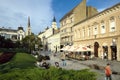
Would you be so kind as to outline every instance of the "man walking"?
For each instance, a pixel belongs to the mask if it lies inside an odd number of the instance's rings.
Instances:
[[[111,73],[112,75],[111,67],[110,69],[110,64],[108,62],[107,65],[105,68],[105,70],[106,80],[112,80]]]

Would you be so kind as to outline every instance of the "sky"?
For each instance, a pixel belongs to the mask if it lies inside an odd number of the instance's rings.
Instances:
[[[59,22],[62,17],[77,5],[83,0],[0,0],[0,28],[2,27],[16,29],[21,26],[23,27],[26,32],[28,21],[28,16],[30,16],[30,20],[32,32],[36,34],[38,34],[40,32],[44,31],[46,27],[51,27],[51,25],[54,15],[56,18],[56,20],[59,28]],[[87,6],[92,6],[96,8],[99,12],[107,8],[111,7],[116,4],[119,3],[120,3],[120,0],[87,0]]]

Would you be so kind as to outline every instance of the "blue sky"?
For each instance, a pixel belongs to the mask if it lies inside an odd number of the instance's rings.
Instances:
[[[58,24],[59,24],[59,20],[68,12],[81,2],[83,0],[0,0],[0,27],[4,27],[3,26],[7,28],[10,27],[13,29],[17,29],[17,27],[21,25],[23,26],[25,31],[26,31],[28,16],[30,16],[32,32],[36,34],[37,34],[41,31],[45,31],[44,30],[48,25],[50,28],[52,20],[55,15]],[[87,0],[87,4],[88,6],[92,6],[98,9],[98,11],[101,11],[114,5],[120,2],[120,0]]]

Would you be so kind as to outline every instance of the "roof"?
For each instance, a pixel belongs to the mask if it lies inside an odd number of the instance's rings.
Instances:
[[[0,31],[12,32],[17,32],[19,30],[12,29],[0,28]]]
[[[102,11],[94,15],[83,20],[79,22],[74,25],[73,26],[77,25],[83,22],[96,16],[108,10],[112,9],[112,8],[117,6],[120,5],[120,3],[119,3],[115,5],[113,5],[113,6]]]

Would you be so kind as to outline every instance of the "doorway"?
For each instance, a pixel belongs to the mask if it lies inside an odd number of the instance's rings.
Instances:
[[[117,46],[111,46],[111,59],[113,60],[117,60]]]
[[[108,46],[103,46],[103,53],[104,59],[108,59]]]
[[[99,44],[100,43],[96,42],[94,44],[94,56],[97,57],[98,57],[98,52]]]

